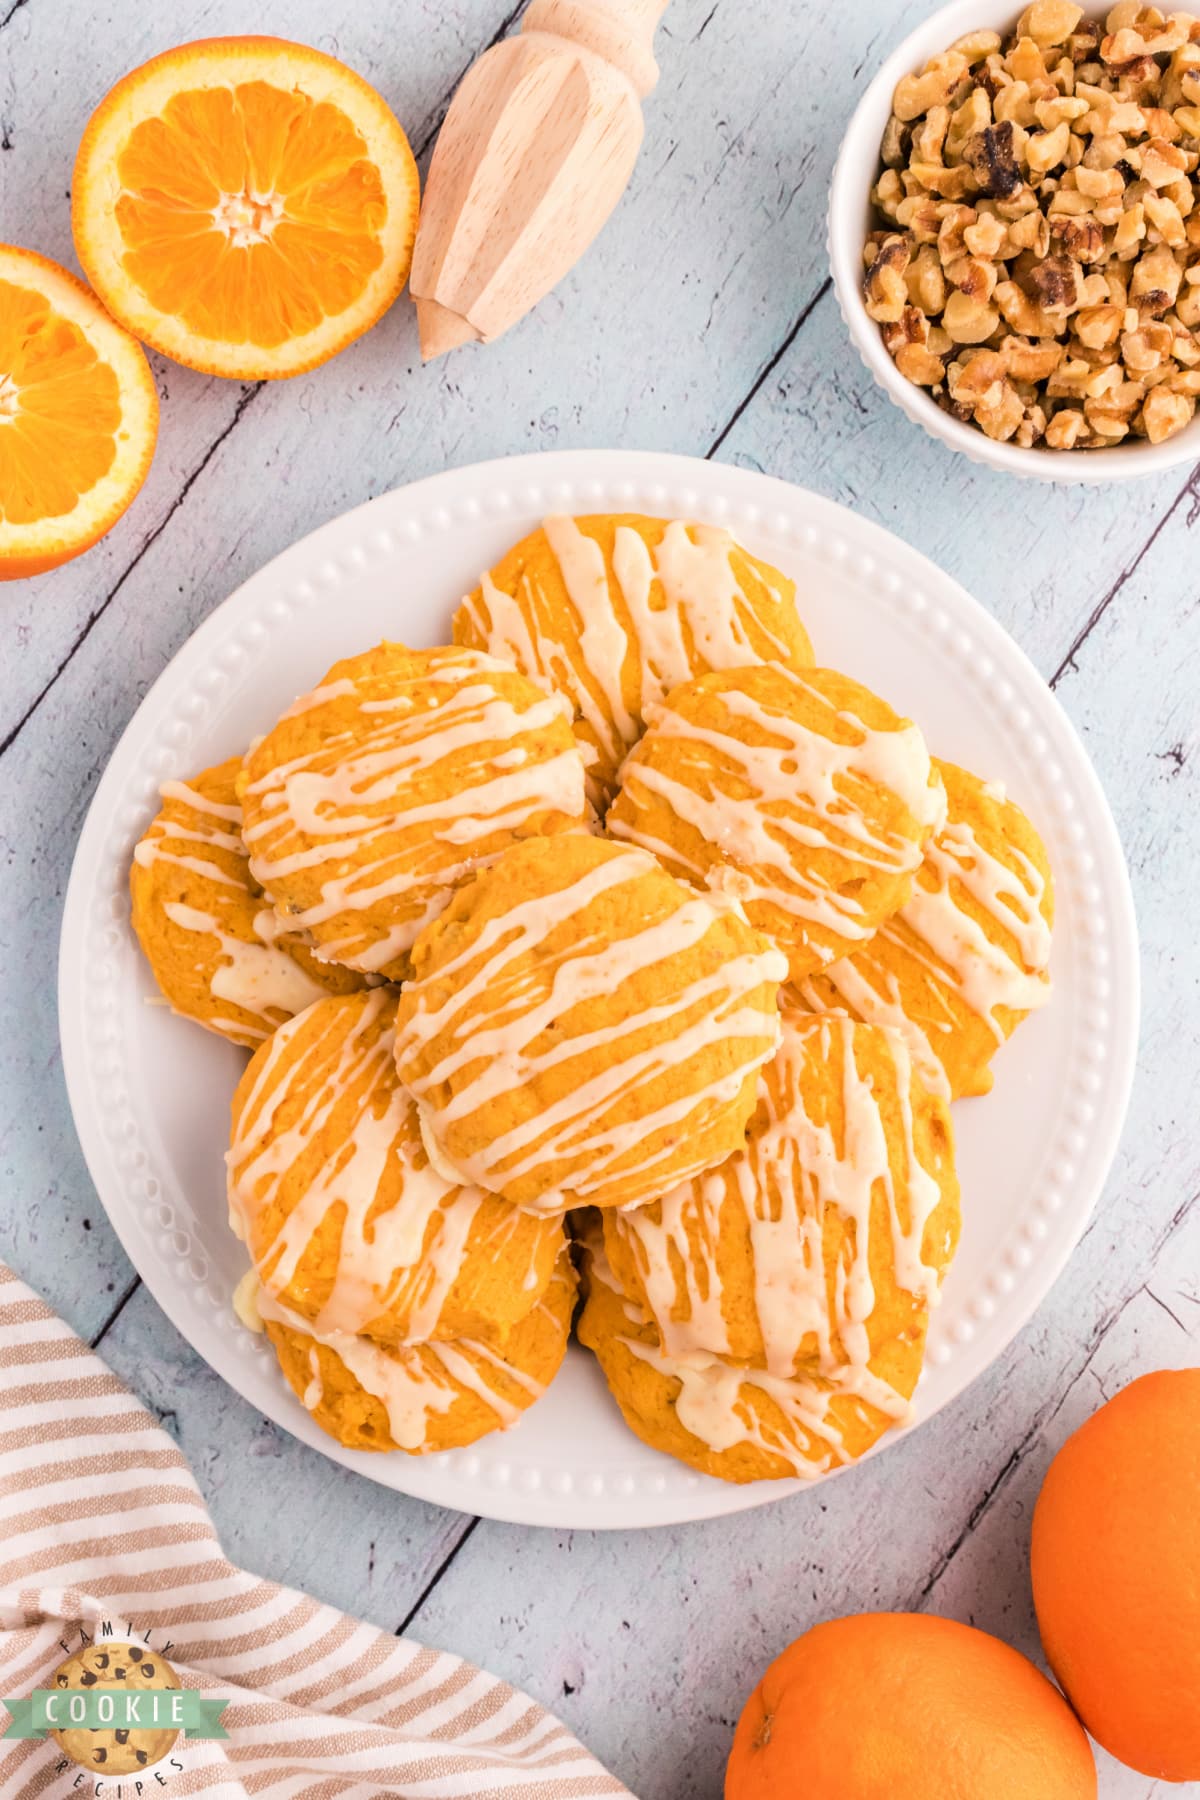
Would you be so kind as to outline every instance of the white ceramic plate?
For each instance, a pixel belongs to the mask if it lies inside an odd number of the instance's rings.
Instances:
[[[1002,1350],[1044,1296],[1085,1226],[1114,1154],[1132,1080],[1138,1012],[1138,960],[1130,888],[1113,822],[1085,754],[1052,694],[1006,634],[961,588],[901,542],[829,501],[750,471],[651,453],[582,452],[526,457],[456,470],[386,495],[322,528],[257,573],[202,625],[155,683],[120,741],[97,791],[78,846],[62,927],[59,1005],[64,1066],[77,1128],[98,1191],[129,1255],[159,1303],[204,1358],[256,1408],[327,1455],[397,1490],[465,1511],[536,1525],[629,1528],[735,1512],[805,1486],[791,1481],[740,1488],[699,1476],[643,1446],[624,1426],[591,1356],[575,1347],[550,1392],[512,1429],[465,1450],[421,1458],[348,1452],[320,1432],[282,1381],[269,1348],[236,1323],[229,1303],[245,1254],[226,1227],[222,1156],[241,1053],[150,1002],[155,990],[129,928],[126,880],[131,849],[156,809],[158,785],[237,752],[334,661],[389,636],[425,645],[446,639],[452,607],[505,548],[552,511],[636,510],[726,523],[748,546],[791,574],[819,659],[849,672],[919,721],[934,752],[1006,783],[1046,839],[1058,883],[1053,998],[997,1057],[994,1094],[955,1108],[965,1216],[962,1243],[935,1320],[916,1412],[923,1420],[963,1390]]]

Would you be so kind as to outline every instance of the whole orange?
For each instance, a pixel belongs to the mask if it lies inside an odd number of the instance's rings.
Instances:
[[[1121,1761],[1148,1775],[1175,1781],[1200,1780],[1200,1368],[1147,1374],[1128,1385],[1075,1432],[1051,1463],[1034,1513],[1032,1571],[1035,1603],[1045,1654],[1081,1718],[1097,1741]]]
[[[955,1621],[915,1614],[876,1613],[853,1616],[819,1625],[799,1638],[772,1663],[741,1715],[726,1773],[725,1800],[955,1800],[1095,1800],[1098,1780],[1087,1736],[1057,1689],[1021,1654],[994,1637]]]

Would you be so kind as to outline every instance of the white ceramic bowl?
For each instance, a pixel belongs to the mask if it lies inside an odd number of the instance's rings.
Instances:
[[[874,224],[869,196],[880,169],[880,148],[896,83],[971,30],[986,29],[1008,32],[1020,14],[1000,0],[951,0],[900,43],[868,85],[850,121],[834,173],[829,210],[829,254],[838,303],[852,339],[872,376],[908,418],[941,442],[978,463],[1013,475],[1055,482],[1099,484],[1152,475],[1200,459],[1200,413],[1185,430],[1159,444],[1136,440],[1093,451],[1057,451],[1023,448],[989,439],[978,427],[962,423],[943,410],[926,391],[907,381],[898,371],[883,342],[879,325],[868,316],[862,296],[863,245]]]

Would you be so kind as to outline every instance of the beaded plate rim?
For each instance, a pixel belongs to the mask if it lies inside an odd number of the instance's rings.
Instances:
[[[1086,752],[1054,695],[1009,635],[961,586],[886,530],[807,490],[755,471],[655,452],[575,451],[544,453],[463,467],[396,489],[326,524],[263,567],[209,615],[163,670],[118,742],[94,796],[77,848],[64,910],[59,963],[59,1019],[64,1071],[76,1127],[97,1192],[130,1258],[157,1301],[198,1353],[253,1406],[321,1452],[401,1493],[502,1520],[555,1527],[626,1528],[718,1516],[769,1502],[813,1484],[775,1481],[741,1488],[702,1477],[628,1437],[628,1450],[603,1469],[581,1474],[536,1438],[537,1407],[515,1429],[465,1449],[422,1458],[349,1452],[322,1434],[281,1380],[268,1350],[233,1320],[227,1287],[215,1285],[187,1198],[166,1176],[157,1123],[140,1104],[119,1004],[135,962],[125,894],[129,849],[148,821],[159,781],[184,769],[220,693],[268,652],[272,635],[354,580],[463,525],[492,523],[513,538],[548,511],[638,510],[723,523],[754,547],[756,535],[825,560],[881,597],[898,628],[922,634],[1044,764],[1057,890],[1075,916],[1079,1028],[1074,1029],[1054,1135],[1041,1160],[1043,1177],[1015,1213],[1002,1256],[973,1293],[956,1295],[953,1323],[937,1314],[913,1429],[954,1398],[997,1358],[1044,1298],[1085,1228],[1115,1155],[1131,1087],[1137,1044],[1139,969],[1132,895],[1115,824]]]

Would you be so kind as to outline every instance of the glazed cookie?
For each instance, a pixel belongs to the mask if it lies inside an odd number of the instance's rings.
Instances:
[[[563,693],[574,710],[576,732],[588,755],[591,790],[599,811],[611,797],[624,754],[641,736],[647,708],[688,677],[712,669],[765,661],[812,662],[811,645],[795,609],[793,581],[747,552],[723,528],[633,515],[597,515],[583,518],[552,517],[507,553],[463,602],[454,620],[455,642],[485,649],[510,661],[542,686]]]
[[[493,1194],[446,1180],[431,1166],[420,1134],[415,1104],[397,1075],[394,1056],[395,990],[380,988],[323,1002],[279,1030],[252,1058],[234,1095],[227,1181],[232,1225],[246,1241],[262,1284],[293,1318],[320,1334],[366,1334],[390,1345],[502,1335],[527,1315],[547,1288],[564,1241],[558,1220],[532,1218]]]
[[[314,1337],[290,1316],[264,1303],[262,1318],[286,1379],[320,1427],[340,1442],[352,1448],[383,1451],[395,1449],[418,1455],[465,1446],[494,1431],[508,1429],[540,1397],[559,1369],[566,1349],[576,1295],[576,1276],[568,1254],[563,1253],[544,1296],[502,1341],[473,1340],[388,1348],[367,1339],[339,1334]]]
[[[170,1752],[180,1734],[177,1727],[69,1728],[50,1731],[63,1753],[79,1765],[106,1777],[133,1774],[158,1762]],[[69,1690],[111,1687],[177,1690],[181,1685],[173,1670],[152,1650],[142,1645],[105,1641],[93,1645],[67,1659],[55,1672],[52,1685]]]
[[[130,875],[133,926],[159,987],[174,1011],[239,1044],[251,1047],[269,1036],[278,1025],[326,994],[350,991],[362,985],[363,977],[320,962],[302,937],[283,928],[250,871],[241,834],[242,814],[235,787],[242,760],[236,757],[202,772],[190,782],[170,781],[160,789],[163,807],[135,849]]]
[[[285,923],[307,930],[323,958],[400,980],[407,972],[407,952],[418,933],[441,910],[455,887],[517,840],[580,829],[587,821],[582,758],[571,731],[567,706],[491,656],[462,649],[415,650],[389,643],[334,665],[319,687],[296,702],[247,756],[239,783],[250,866]]]
[[[529,1209],[557,1213],[579,1204],[615,1205],[641,1202],[728,1155],[740,1142],[754,1102],[757,1070],[774,1052],[778,1038],[777,987],[787,969],[784,959],[730,907],[681,886],[647,853],[582,834],[516,846],[464,888],[413,947],[414,978],[402,989],[395,1026],[400,1076],[418,1097],[427,1134],[447,1167]]]
[[[842,1370],[827,1378],[811,1372],[789,1379],[742,1367],[697,1352],[683,1358],[669,1357],[646,1314],[619,1290],[594,1226],[584,1240],[584,1305],[576,1328],[581,1342],[596,1354],[610,1389],[630,1429],[647,1444],[709,1475],[734,1483],[790,1478],[815,1479],[862,1456],[888,1431],[908,1422],[923,1358],[924,1334],[891,1340],[873,1355],[868,1366]]]
[[[926,1087],[950,1098],[987,1093],[993,1082],[990,1059],[1023,1018],[1048,1001],[1053,889],[1045,848],[1028,820],[997,784],[987,783],[951,764],[937,763],[948,798],[947,822],[929,842],[909,900],[863,949],[802,981],[798,996],[816,1012],[842,1010],[856,1018],[893,1026],[905,1034]]]
[[[648,1314],[666,1355],[684,1359],[697,1350],[780,1377],[861,1369],[894,1338],[919,1339],[957,1242],[960,1218],[949,1107],[920,1086],[903,1036],[887,1029],[785,1010],[780,1050],[763,1075],[745,1146],[714,1171],[679,1186],[659,1202],[604,1215],[605,1248],[618,1285]]]
[[[860,685],[832,671],[774,665],[713,673],[684,684],[653,712],[646,735],[623,765],[620,791],[607,819],[610,835],[654,851],[679,878],[737,895],[751,923],[772,937],[786,953],[793,981],[859,947],[907,899],[927,839],[945,817],[945,798],[919,730]]]

